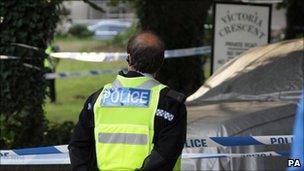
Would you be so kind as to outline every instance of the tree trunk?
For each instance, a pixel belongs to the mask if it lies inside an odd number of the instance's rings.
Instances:
[[[160,36],[163,40],[167,49],[176,49],[203,46],[204,26],[212,0],[178,0],[174,1],[152,0],[137,0],[135,4],[140,23],[142,30],[151,30]],[[196,56],[172,59],[166,59],[161,69],[157,75],[157,79],[161,82],[178,91],[183,93],[188,96],[197,90],[201,85],[204,80],[204,76],[202,68],[202,64],[203,62],[200,57]]]

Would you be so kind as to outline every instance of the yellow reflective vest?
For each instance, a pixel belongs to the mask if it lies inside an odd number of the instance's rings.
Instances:
[[[145,76],[140,77],[128,78],[118,75],[114,82],[106,85],[94,104],[94,118],[95,126],[94,130],[97,164],[99,170],[134,170],[141,167],[145,159],[150,153],[153,148],[154,122],[154,117],[158,104],[160,91],[167,86],[161,84],[152,78]]]
[[[44,67],[48,68],[52,70],[55,68],[53,61],[52,62],[49,56],[45,58],[44,61]],[[53,46],[48,46],[48,47],[45,51],[45,53],[49,55],[53,52],[52,47]]]

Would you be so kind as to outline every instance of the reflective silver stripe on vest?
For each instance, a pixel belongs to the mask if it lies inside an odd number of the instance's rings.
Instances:
[[[112,86],[114,88],[122,87],[122,83],[117,79],[113,81]]]
[[[129,144],[146,145],[148,142],[148,138],[146,134],[142,134],[128,133],[99,133],[98,137],[99,141],[99,142],[103,143],[118,144]]]
[[[150,89],[156,86],[160,85],[160,84],[157,80],[152,79],[145,81],[145,82],[138,86],[138,88],[149,89]]]
[[[135,88],[150,89],[156,86],[160,85],[160,84],[157,80],[153,79],[149,79],[151,80],[148,80],[144,82],[140,85]],[[114,88],[123,87],[122,83],[117,79],[112,83],[112,87]]]

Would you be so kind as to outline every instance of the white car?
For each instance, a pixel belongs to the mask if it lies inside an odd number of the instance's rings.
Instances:
[[[101,39],[110,39],[122,32],[128,28],[131,27],[132,23],[131,22],[115,20],[103,20],[105,21],[101,21],[96,24],[88,26],[88,30],[92,31],[94,35],[94,37]]]

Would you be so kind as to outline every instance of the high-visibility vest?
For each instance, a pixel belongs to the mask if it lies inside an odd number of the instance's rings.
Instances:
[[[54,69],[54,65],[52,60],[51,62],[51,59],[48,57],[47,56],[44,60],[44,67],[48,68],[52,70]],[[52,46],[48,46],[48,47],[45,51],[46,54],[51,55],[49,54],[53,53]]]
[[[105,85],[103,91],[101,92],[94,105],[94,118],[95,126],[94,130],[97,164],[99,170],[134,170],[141,167],[145,159],[150,153],[153,148],[154,122],[154,117],[158,104],[160,91],[167,86],[161,84],[157,81],[147,76],[128,78],[118,75],[116,79],[113,83]]]

